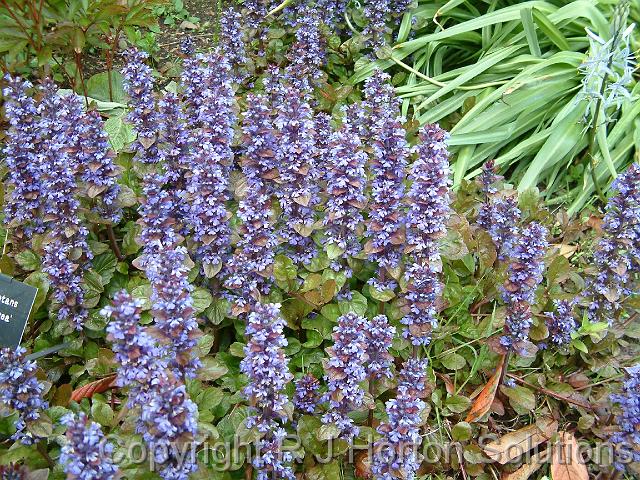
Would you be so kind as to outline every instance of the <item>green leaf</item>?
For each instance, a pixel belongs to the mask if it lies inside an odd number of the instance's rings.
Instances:
[[[107,404],[98,400],[97,398],[92,399],[91,415],[92,419],[101,425],[109,427],[113,425],[113,422],[115,418],[115,415],[111,407]]]
[[[531,8],[524,8],[520,10],[521,19],[531,54],[537,57],[541,57],[541,52],[540,47],[536,33]]]
[[[226,317],[229,313],[230,309],[230,304],[228,300],[223,298],[215,298],[207,309],[206,308],[205,314],[210,321],[215,325],[219,325]]]
[[[123,86],[123,78],[119,71],[112,71],[111,73],[112,99],[109,98],[109,76],[108,72],[103,72],[93,75],[87,80],[86,85],[88,96],[104,102],[113,102],[126,103],[126,95]]]
[[[331,243],[325,247],[325,251],[327,255],[330,260],[333,260],[340,257],[344,254],[345,250],[342,248],[333,243]]]
[[[105,122],[104,127],[108,135],[111,146],[115,152],[119,152],[135,140],[136,136],[132,126],[124,121],[122,115],[119,115],[108,118]]]
[[[531,11],[533,19],[541,30],[560,50],[567,51],[571,50],[571,47],[563,34],[549,19],[546,15],[534,7]]]
[[[210,292],[206,289],[198,287],[194,290],[192,294],[193,302],[193,306],[195,309],[197,314],[204,312],[211,304],[213,301],[213,297]]]
[[[361,316],[365,316],[367,309],[367,299],[360,293],[355,290],[352,294],[352,299],[347,301],[348,300],[340,301],[339,304],[339,308],[342,315],[343,315],[349,312],[354,312]]]
[[[454,426],[451,431],[453,439],[456,441],[466,441],[470,439],[472,435],[473,431],[472,427],[469,423],[465,422],[460,422]]]
[[[198,379],[202,381],[213,381],[218,379],[222,377],[227,374],[229,370],[227,366],[219,360],[215,358],[209,357],[205,357],[202,361],[202,368],[198,372]]]
[[[93,269],[96,272],[101,276],[102,282],[103,285],[107,285],[111,280],[116,269],[117,259],[115,255],[111,252],[107,252],[96,256],[92,261]]]
[[[501,391],[509,398],[510,404],[518,414],[522,415],[529,414],[536,408],[536,401],[535,394],[530,389],[518,385],[513,387],[501,387]]]
[[[461,413],[468,409],[471,405],[471,401],[469,398],[459,395],[455,395],[450,397],[445,400],[445,405],[451,412],[456,413]]]
[[[24,250],[15,255],[15,259],[20,267],[27,271],[32,271],[36,270],[40,267],[41,261],[39,256],[34,252],[30,250]]]
[[[465,358],[455,352],[451,352],[443,357],[441,360],[442,364],[446,368],[450,370],[458,370],[466,366],[466,362]]]

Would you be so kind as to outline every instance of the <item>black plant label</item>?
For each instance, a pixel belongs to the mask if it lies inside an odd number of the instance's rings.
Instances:
[[[0,274],[0,347],[9,347],[16,348],[20,344],[31,310],[33,307],[37,292],[37,288],[18,281],[6,275]]]

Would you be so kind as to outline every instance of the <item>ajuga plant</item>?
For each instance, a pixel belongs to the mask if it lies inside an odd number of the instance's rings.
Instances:
[[[365,91],[366,99],[364,103],[365,117],[366,138],[371,150],[370,170],[371,178],[371,200],[369,206],[370,213],[367,224],[367,235],[370,239],[365,246],[369,259],[377,263],[379,267],[377,278],[370,281],[377,290],[394,290],[397,285],[394,279],[398,277],[397,273],[405,246],[405,214],[404,205],[406,170],[410,151],[399,110],[399,105],[388,82],[388,76],[378,70],[367,83]]]
[[[477,223],[488,232],[496,248],[499,260],[505,260],[509,258],[518,236],[521,217],[521,213],[518,207],[515,192],[506,192],[497,188],[501,178],[496,172],[494,161],[489,161],[483,167],[483,171],[480,177],[481,190],[485,199],[479,211]]]
[[[61,450],[60,461],[68,478],[72,478],[80,480],[111,480],[117,478],[118,470],[111,457],[113,452],[113,446],[107,442],[101,429],[97,423],[90,421],[86,414],[80,413],[77,417],[70,412],[61,419],[61,423],[67,427],[66,434],[66,441]]]
[[[327,194],[325,225],[325,248],[333,248],[338,251],[332,257],[347,257],[357,255],[362,248],[358,238],[363,219],[362,212],[366,204],[366,198],[364,194],[366,185],[365,166],[367,157],[362,149],[359,136],[348,117],[351,112],[346,111],[341,128],[331,135],[329,141],[325,159]]]
[[[426,125],[420,133],[421,142],[415,149],[417,156],[412,166],[409,177],[412,181],[412,185],[407,194],[410,205],[406,216],[407,240],[408,247],[411,251],[411,259],[406,269],[406,278],[409,283],[406,295],[409,311],[402,321],[406,326],[402,335],[409,339],[414,346],[426,345],[430,342],[431,332],[437,325],[437,302],[443,289],[438,274],[441,269],[441,259],[439,251],[439,243],[446,232],[446,223],[450,213],[448,152],[446,147],[447,133],[436,125]]]
[[[418,449],[421,442],[420,435],[420,428],[422,424],[421,413],[426,405],[423,399],[427,396],[426,360],[409,359],[404,363],[399,375],[396,398],[386,402],[386,412],[388,416],[388,422],[382,423],[377,430],[383,436],[375,443],[371,470],[375,478],[383,480],[415,478],[416,473],[420,465],[420,456]]]
[[[530,306],[535,303],[535,297],[537,286],[542,282],[544,265],[543,261],[548,245],[546,237],[548,233],[546,228],[537,223],[533,222],[523,229],[514,248],[512,259],[508,269],[508,277],[502,290],[502,297],[506,305],[505,331],[500,340],[501,345],[510,351],[524,352],[529,339],[529,330],[532,324],[533,313]]]
[[[637,163],[630,166],[628,170],[619,176],[613,184],[613,193],[607,204],[607,208],[602,225],[603,236],[597,244],[594,254],[594,261],[596,270],[587,295],[592,299],[587,309],[589,318],[595,321],[602,320],[611,325],[619,318],[622,311],[622,302],[625,297],[634,293],[633,278],[640,270],[640,167]]]
[[[318,186],[313,180],[315,176],[316,149],[313,130],[314,126],[312,109],[305,99],[302,91],[292,85],[285,85],[282,91],[281,101],[275,105],[277,116],[274,123],[277,129],[278,147],[276,157],[279,188],[276,193],[282,210],[282,222],[278,233],[290,248],[292,259],[297,263],[308,263],[316,254],[316,248],[310,236],[315,224],[314,208],[318,202]]]
[[[189,221],[192,226],[193,238],[199,245],[195,256],[202,264],[203,271],[207,277],[211,277],[222,268],[222,264],[229,252],[229,219],[230,215],[225,206],[228,197],[229,168],[233,159],[231,143],[236,115],[233,106],[234,101],[229,63],[222,54],[215,52],[206,56],[197,54],[186,62],[183,75],[184,93],[187,100],[187,115],[192,133],[190,140],[190,164],[192,169],[187,188],[190,208],[189,213]]]
[[[348,313],[338,318],[338,324],[334,327],[332,337],[334,341],[333,346],[327,348],[328,359],[324,361],[327,385],[327,392],[323,399],[329,403],[329,410],[322,418],[323,423],[335,424],[340,433],[340,437],[350,441],[358,434],[360,429],[347,414],[362,407],[364,396],[364,390],[359,386],[366,378],[365,362],[367,361],[365,327],[366,319],[354,313]]]
[[[186,42],[181,56],[166,73],[153,71],[153,59],[134,49],[125,54],[123,72],[127,106],[105,113],[103,103],[86,102],[45,79],[34,86],[13,76],[5,80],[5,213],[2,273],[39,288],[20,348],[12,345],[0,354],[0,464],[21,457],[30,469],[50,467],[53,476],[137,479],[154,475],[167,480],[213,477],[273,479],[359,477],[388,480],[459,474],[456,461],[421,464],[425,441],[452,437],[464,450],[465,473],[474,478],[490,468],[498,475],[514,472],[480,453],[478,440],[488,423],[498,432],[531,429],[532,416],[557,419],[558,429],[591,442],[608,438],[620,446],[636,437],[635,368],[621,384],[619,375],[638,358],[637,334],[638,166],[618,176],[602,224],[594,208],[579,219],[543,208],[535,190],[512,192],[489,162],[477,187],[467,182],[452,190],[448,143],[457,148],[442,125],[415,122],[414,111],[399,101],[390,76],[376,71],[363,87],[340,85],[335,74],[358,54],[357,40],[339,46],[334,33],[367,26],[354,1],[291,2],[269,16],[276,1],[243,2],[240,8],[246,63],[233,60],[237,45],[223,35],[210,53],[199,53],[195,41]],[[0,344],[16,318],[8,293],[0,295]],[[222,443],[246,449],[230,459],[229,471],[210,453]],[[152,466],[121,457],[132,444],[143,446]],[[549,7],[539,4],[530,12],[508,10],[519,26]],[[537,62],[528,53],[513,62]],[[115,447],[110,461],[105,435]],[[496,388],[512,380],[519,388]],[[2,276],[0,286],[13,284]]]
[[[640,423],[640,418],[638,412],[638,405],[640,401],[640,366],[637,364],[626,369],[626,378],[622,386],[622,392],[612,395],[611,399],[618,406],[618,413],[615,418],[616,431],[611,435],[611,441],[615,449],[614,467],[618,470],[624,471],[630,462],[640,462],[640,454],[635,447],[640,441],[638,430]]]
[[[17,413],[18,417],[14,425],[15,429],[12,438],[28,446],[38,440],[38,436],[28,429],[30,423],[39,419],[42,411],[48,407],[48,403],[43,399],[44,387],[36,377],[36,363],[25,358],[26,350],[19,346],[17,349],[7,348],[0,349],[0,404],[4,405]]]
[[[266,480],[272,478],[294,479],[295,477],[290,465],[292,458],[291,452],[282,452],[282,443],[287,434],[282,424],[287,420],[286,407],[289,398],[283,393],[285,386],[293,378],[288,369],[288,361],[282,349],[287,346],[287,341],[283,335],[284,323],[277,304],[256,304],[252,313],[248,316],[246,332],[248,342],[244,350],[245,357],[241,363],[241,370],[249,377],[249,383],[243,392],[256,412],[247,421],[247,427],[257,427],[260,437],[256,445],[256,455],[252,464],[258,471],[257,478]]]

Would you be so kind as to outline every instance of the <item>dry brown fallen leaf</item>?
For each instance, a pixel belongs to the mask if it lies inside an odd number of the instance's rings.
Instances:
[[[526,480],[543,465],[548,462],[550,453],[549,448],[532,456],[530,461],[522,466],[514,472],[503,475],[502,480]]]
[[[558,423],[554,420],[550,418],[542,418],[537,423],[507,434],[490,443],[483,447],[485,454],[498,463],[504,464],[519,457],[542,443],[550,439],[553,434],[557,431]]]
[[[85,385],[73,391],[71,395],[71,400],[78,402],[84,398],[90,398],[96,393],[101,393],[107,390],[113,386],[116,379],[116,374],[112,375]]]
[[[582,461],[577,442],[573,434],[566,432],[560,432],[558,442],[554,445],[552,454],[551,475],[553,480],[589,480],[589,475],[586,466]]]
[[[505,356],[503,355],[493,375],[479,394],[475,399],[467,416],[465,421],[470,423],[478,420],[484,416],[490,409],[496,394],[499,385],[503,367],[504,366]]]

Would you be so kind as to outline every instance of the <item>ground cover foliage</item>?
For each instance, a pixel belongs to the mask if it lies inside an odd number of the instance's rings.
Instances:
[[[640,462],[637,275],[640,268],[640,167],[635,162],[637,93],[633,76],[633,5],[577,1],[565,7],[546,2],[490,3],[482,15],[471,2],[452,1],[439,5],[376,1],[359,4],[343,1],[217,3],[212,37],[186,36],[174,58],[161,66],[144,49],[157,2],[80,6],[64,32],[82,31],[94,44],[46,49],[46,30],[61,10],[34,10],[24,1],[22,26],[10,32],[32,32],[7,52],[4,81],[2,273],[39,289],[20,348],[0,350],[0,474],[3,479],[217,478],[221,479],[454,478],[633,478]],[[106,53],[107,71],[85,79],[81,68],[95,49]],[[548,151],[564,129],[577,130],[562,155]],[[562,165],[585,174],[583,186],[571,179],[558,186]],[[507,93],[522,96],[523,110],[493,102]],[[541,78],[530,84],[513,72],[531,68]],[[549,77],[552,83],[556,102],[541,94]],[[116,12],[119,23],[110,24],[103,11]]]

